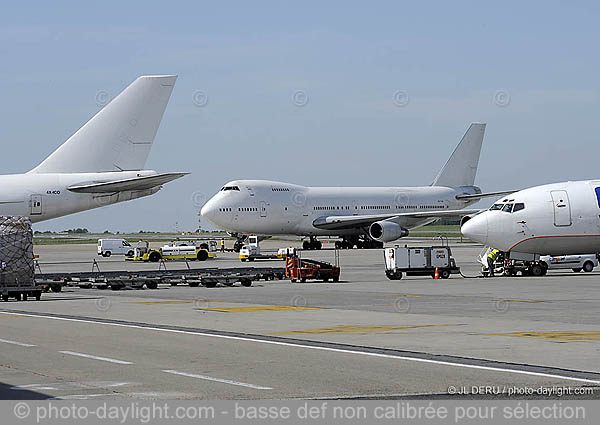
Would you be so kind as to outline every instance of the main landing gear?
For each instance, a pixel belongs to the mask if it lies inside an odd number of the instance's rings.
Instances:
[[[322,242],[316,239],[316,237],[310,237],[310,238],[307,242],[307,240],[304,241],[302,246],[304,250],[320,250],[322,247]]]
[[[338,249],[351,249],[355,248],[362,249],[368,249],[383,248],[384,245],[383,242],[379,242],[367,237],[360,238],[358,237],[350,238],[345,236],[342,241],[336,241],[334,246]]]

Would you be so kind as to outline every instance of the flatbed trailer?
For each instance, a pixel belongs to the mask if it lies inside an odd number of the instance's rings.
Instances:
[[[228,286],[230,282],[239,282],[245,286],[250,286],[253,281],[283,279],[285,275],[285,269],[269,267],[244,267],[240,268],[196,268],[168,271],[164,270],[142,271],[114,271],[102,272],[98,271],[65,273],[45,273],[36,275],[36,281],[55,292],[59,292],[63,286],[78,286],[84,288],[94,288],[103,289],[110,288],[114,290],[129,288],[140,288],[157,289],[159,284],[167,284],[174,286],[181,284],[186,284],[191,287],[197,287],[201,285],[209,287],[215,282]]]
[[[13,286],[8,286],[0,285],[0,297],[3,301],[7,302],[10,298],[14,298],[18,301],[26,301],[30,297],[34,298],[38,301],[40,300],[43,288],[41,285],[35,285]]]

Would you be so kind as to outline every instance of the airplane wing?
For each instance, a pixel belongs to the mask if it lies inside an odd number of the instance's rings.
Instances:
[[[516,192],[519,190],[513,190],[509,191],[503,191],[493,192],[474,194],[469,194],[457,195],[455,198],[458,200],[476,200],[488,197],[493,197],[511,194]]]
[[[66,188],[70,191],[78,193],[108,193],[135,190],[144,190],[159,186],[189,174],[189,173],[181,172],[183,173],[164,173],[153,175],[113,181],[76,185]]]
[[[430,218],[459,217],[474,214],[483,211],[479,209],[463,209],[461,210],[449,210],[433,211],[387,214],[363,215],[358,215],[344,216],[336,215],[319,217],[312,222],[314,226],[321,229],[336,230],[365,227],[370,225],[375,222],[398,217],[415,218]]]

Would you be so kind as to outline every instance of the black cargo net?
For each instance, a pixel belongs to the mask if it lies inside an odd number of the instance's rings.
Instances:
[[[33,242],[33,235],[30,218],[24,217],[18,217],[0,216],[0,283],[4,286],[10,286],[31,285],[34,281],[34,265]]]

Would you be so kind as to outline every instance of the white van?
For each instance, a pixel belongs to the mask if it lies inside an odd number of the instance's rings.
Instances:
[[[98,239],[97,254],[105,257],[109,257],[112,255],[125,255],[131,258],[134,254],[134,250],[130,243],[124,239]]]
[[[548,269],[571,269],[576,273],[581,271],[590,272],[598,265],[598,260],[596,254],[587,254],[585,255],[576,255],[554,256],[544,256],[540,257],[540,261],[546,264]]]

